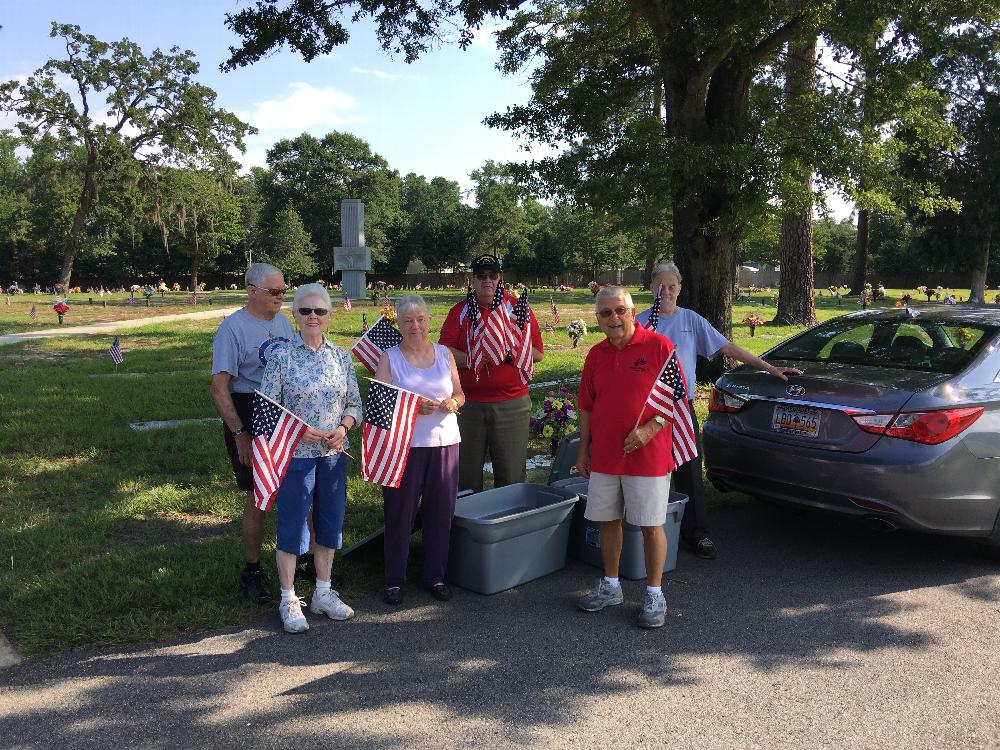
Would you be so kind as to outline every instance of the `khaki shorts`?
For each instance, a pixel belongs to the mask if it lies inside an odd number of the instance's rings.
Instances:
[[[636,526],[661,526],[665,523],[667,507],[669,500],[670,474],[653,477],[604,474],[597,472],[591,472],[588,485],[585,518],[597,522],[610,521],[622,519]]]

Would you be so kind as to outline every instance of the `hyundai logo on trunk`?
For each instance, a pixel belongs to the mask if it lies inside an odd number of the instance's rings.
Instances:
[[[801,396],[805,394],[805,387],[798,385],[789,385],[786,389],[786,393],[791,396]]]

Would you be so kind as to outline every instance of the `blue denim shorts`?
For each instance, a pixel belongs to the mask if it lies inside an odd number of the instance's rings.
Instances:
[[[312,458],[293,458],[276,495],[277,515],[276,545],[279,550],[290,554],[301,555],[309,550],[308,514],[312,506],[315,541],[318,545],[334,549],[341,548],[346,501],[348,459],[343,453],[328,456]]]

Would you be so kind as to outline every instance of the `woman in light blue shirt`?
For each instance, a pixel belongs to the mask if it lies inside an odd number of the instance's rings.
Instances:
[[[677,491],[687,495],[689,499],[682,519],[681,538],[697,556],[704,559],[716,559],[718,550],[708,534],[703,482],[700,432],[694,405],[696,363],[698,355],[712,360],[720,354],[755,367],[783,380],[790,374],[799,375],[801,371],[794,368],[780,368],[772,365],[728,340],[705,319],[695,311],[677,306],[677,300],[681,291],[681,273],[673,262],[658,264],[653,270],[650,288],[655,293],[660,292],[660,303],[655,331],[666,337],[675,345],[688,386],[689,404],[698,445],[698,458],[682,465],[673,473],[673,484]],[[652,308],[636,315],[636,323],[648,328]]]
[[[293,593],[296,556],[309,551],[308,515],[312,507],[315,548],[316,589],[311,602],[310,610],[337,620],[347,620],[355,613],[331,588],[330,579],[334,550],[341,547],[346,500],[348,433],[361,419],[361,402],[355,370],[348,352],[326,340],[325,335],[333,310],[328,292],[320,284],[307,284],[297,289],[293,302],[293,314],[300,333],[295,339],[275,350],[269,358],[262,380],[261,392],[306,422],[309,428],[296,448],[276,497],[278,511],[276,557],[282,597],[279,612],[286,632],[303,632],[309,627],[300,607],[304,603]]]

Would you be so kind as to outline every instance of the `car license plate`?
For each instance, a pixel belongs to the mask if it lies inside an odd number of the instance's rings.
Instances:
[[[818,436],[819,429],[821,422],[821,410],[801,407],[791,407],[779,404],[774,409],[772,420],[772,430],[785,434],[814,438]]]

